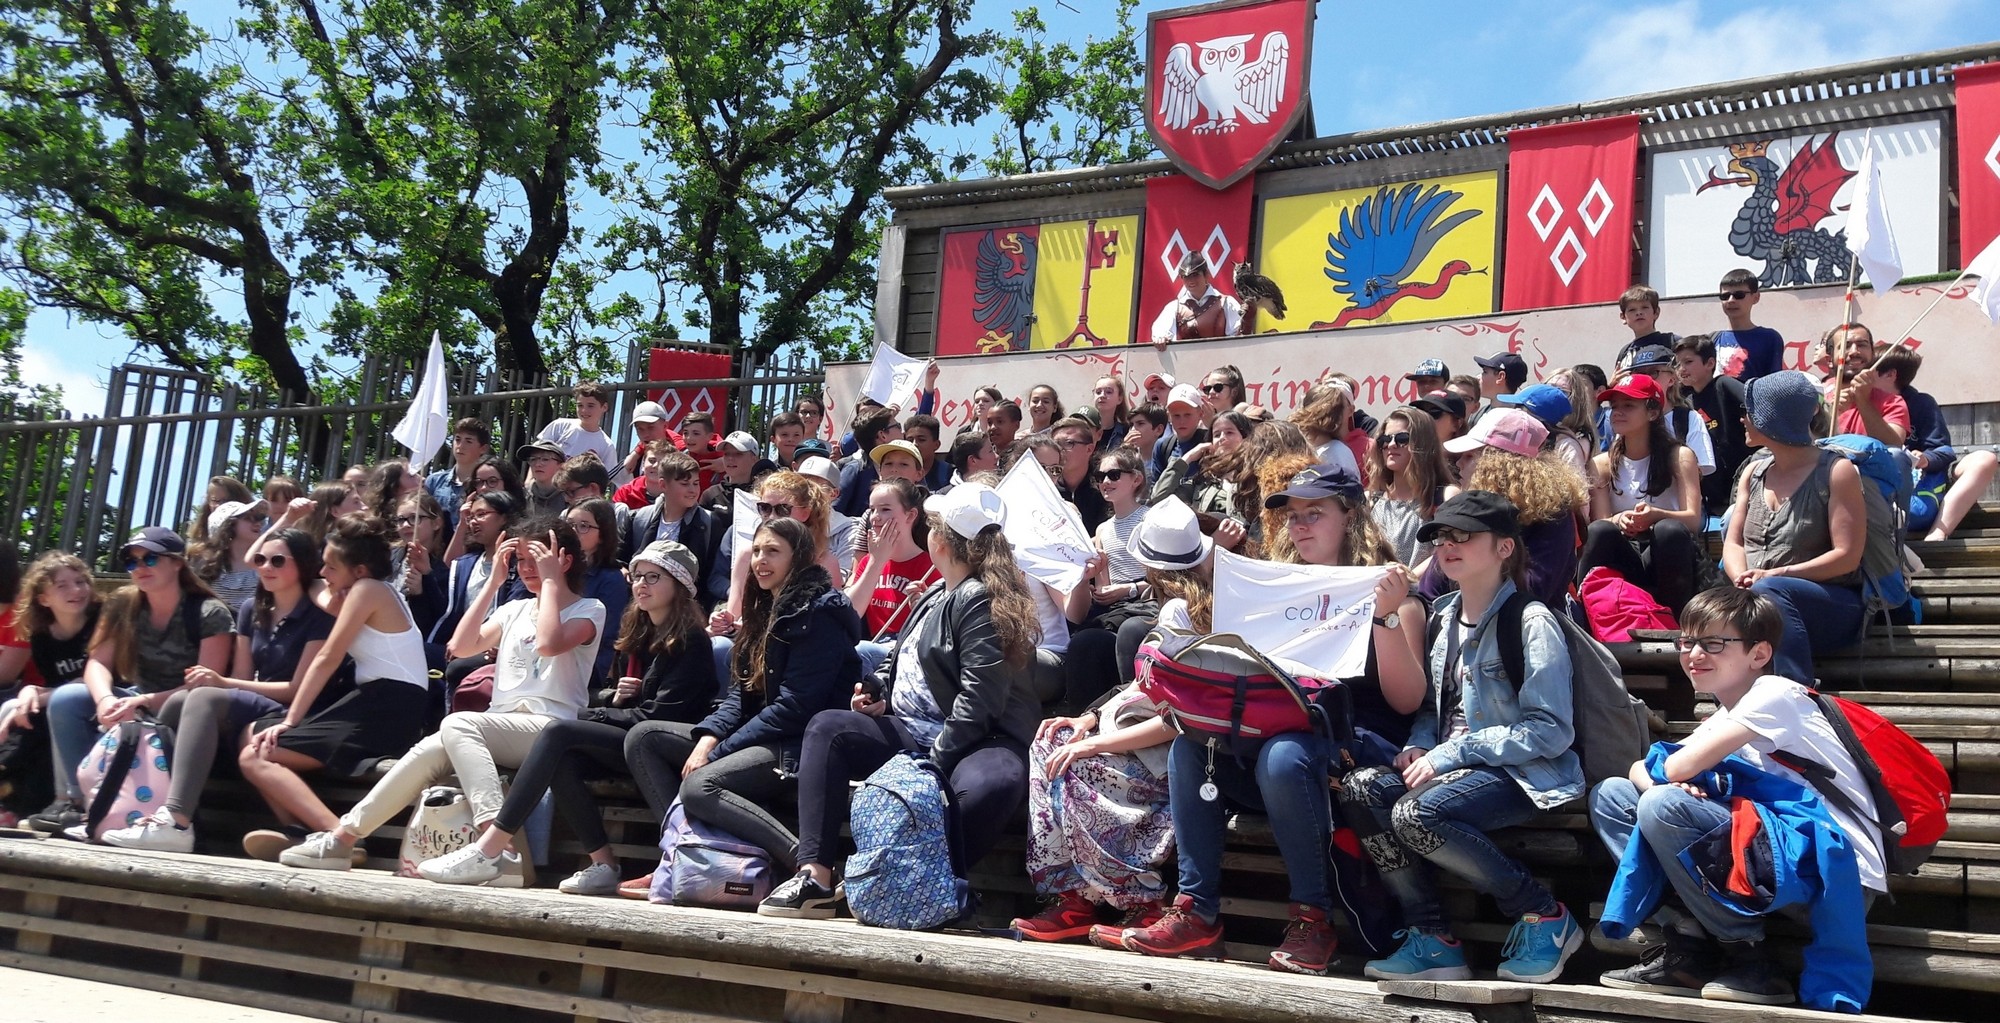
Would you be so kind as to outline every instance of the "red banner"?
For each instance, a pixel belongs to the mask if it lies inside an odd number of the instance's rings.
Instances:
[[[1963,267],[2000,233],[2000,62],[1959,68],[1955,71],[1956,87],[1960,233],[1958,266]]]
[[[1511,310],[1615,301],[1631,282],[1639,116],[1622,116],[1515,130],[1508,135],[1509,161],[1503,308]]]
[[[689,351],[654,347],[649,353],[648,380],[667,382],[712,379],[727,379],[731,374],[731,359],[727,353]],[[662,404],[666,411],[668,427],[679,433],[684,416],[694,412],[707,412],[715,418],[715,433],[719,436],[729,431],[726,421],[728,398],[727,387],[674,387],[647,391],[647,397]]]
[[[1313,0],[1228,0],[1153,13],[1149,16],[1145,103],[1149,131],[1165,155],[1189,176],[1211,188],[1222,189],[1250,172],[1284,140],[1305,114],[1312,48]]]
[[[1028,350],[1034,315],[1034,293],[1038,255],[1038,225],[1013,225],[954,230],[943,233],[935,326],[935,353],[942,356]]]
[[[1233,274],[1236,265],[1248,258],[1253,208],[1254,177],[1247,177],[1217,192],[1183,175],[1168,175],[1147,179],[1139,310],[1134,333],[1135,344],[1151,340],[1153,322],[1165,306],[1176,299],[1181,286],[1175,268],[1189,251],[1200,252],[1207,262],[1217,291],[1234,295]],[[1259,332],[1271,329],[1277,324],[1260,321],[1255,326]]]

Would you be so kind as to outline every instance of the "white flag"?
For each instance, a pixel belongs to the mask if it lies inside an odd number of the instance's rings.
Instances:
[[[1903,277],[1902,261],[1888,216],[1871,132],[1864,134],[1862,158],[1857,172],[1858,182],[1847,221],[1848,243],[1877,293],[1885,293]]]
[[[1237,633],[1266,656],[1295,673],[1329,679],[1354,678],[1365,671],[1374,611],[1374,589],[1389,567],[1342,567],[1281,564],[1246,558],[1217,547],[1214,566],[1213,617],[1215,632]]]
[[[394,439],[411,451],[413,461],[419,469],[433,458],[444,443],[449,439],[451,422],[449,413],[447,371],[439,334],[435,330],[424,370],[410,409],[403,420],[391,431]]]
[[[927,360],[905,355],[879,340],[875,346],[868,375],[861,392],[862,397],[873,399],[885,406],[893,406],[906,411],[915,408]]]
[[[1020,457],[995,489],[1006,507],[1003,531],[1023,572],[1067,596],[1082,580],[1084,565],[1096,552],[1077,510],[1061,497],[1047,471],[1030,454]]]
[[[734,552],[741,554],[748,551],[756,528],[761,522],[757,509],[757,499],[753,488],[745,487],[734,492],[731,528],[734,540]]]
[[[1979,280],[1970,295],[1991,322],[2000,325],[2000,236],[1993,240],[1965,267],[1964,276],[1977,276]]]

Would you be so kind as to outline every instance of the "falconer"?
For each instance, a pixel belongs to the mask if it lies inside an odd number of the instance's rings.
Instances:
[[[1161,310],[1152,325],[1152,342],[1161,349],[1174,340],[1234,336],[1239,332],[1242,318],[1242,307],[1236,298],[1223,294],[1213,286],[1211,270],[1205,257],[1199,252],[1189,252],[1181,260],[1175,271],[1182,285],[1176,298]]]

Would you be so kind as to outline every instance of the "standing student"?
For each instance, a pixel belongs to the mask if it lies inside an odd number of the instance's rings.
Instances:
[[[978,863],[1004,833],[1026,794],[1026,751],[1041,715],[1028,678],[1037,634],[1034,607],[1001,526],[1003,507],[998,494],[981,484],[967,484],[925,501],[928,552],[942,579],[923,596],[911,618],[912,643],[902,643],[869,683],[856,683],[847,709],[820,712],[806,729],[800,756],[800,833],[796,874],[761,903],[759,915],[798,918],[830,918],[840,898],[832,869],[847,815],[849,783],[866,777],[899,752],[924,753],[946,773],[959,819],[962,861]]]
[[[1617,386],[1600,392],[1598,400],[1611,402],[1613,439],[1609,450],[1593,459],[1591,522],[1586,531],[1577,569],[1579,579],[1598,566],[1608,567],[1645,591],[1674,615],[1695,593],[1697,561],[1696,539],[1703,531],[1699,469],[1693,452],[1674,437],[1664,420],[1664,399],[1656,380],[1637,374]]]
[[[1120,445],[1129,429],[1128,423],[1131,413],[1131,406],[1122,376],[1114,374],[1097,378],[1092,387],[1093,406],[1098,413],[1099,427],[1097,450],[1101,452]]]
[[[610,408],[611,392],[600,383],[587,382],[572,388],[576,414],[575,418],[559,418],[551,421],[537,434],[537,440],[553,443],[561,453],[561,462],[585,453],[593,453],[604,466],[615,466],[620,464],[612,441],[602,428],[603,418]]]
[[[1754,309],[1760,299],[1760,279],[1747,269],[1737,268],[1726,273],[1721,280],[1717,294],[1729,328],[1713,335],[1718,363],[1726,374],[1745,383],[1783,370],[1784,339],[1776,330],[1755,325],[1753,318]]]
[[[1728,894],[1738,873],[1755,876],[1760,866],[1778,877],[1794,877],[1814,932],[1798,994],[1814,1009],[1859,1012],[1866,1007],[1873,973],[1864,920],[1869,901],[1887,891],[1881,830],[1873,815],[1874,799],[1845,743],[1804,684],[1765,672],[1787,625],[1773,601],[1751,591],[1723,588],[1701,593],[1686,606],[1677,643],[1681,664],[1698,692],[1712,696],[1720,707],[1678,745],[1660,743],[1623,778],[1606,779],[1590,793],[1592,825],[1621,864],[1602,925],[1609,936],[1621,937],[1654,910],[1661,890],[1670,886],[1685,914],[1664,912],[1665,942],[1651,946],[1640,965],[1603,974],[1599,982],[1615,988],[1755,1004],[1789,1004],[1795,997],[1793,985],[1765,947],[1765,918],[1776,908],[1768,894],[1758,905]],[[1739,799],[1754,803],[1760,818],[1780,823],[1794,841],[1763,844],[1774,862],[1753,866],[1722,854],[1712,836],[1729,833]],[[1781,893],[1795,886],[1772,884]]]
[[[1571,666],[1564,634],[1548,606],[1530,603],[1521,620],[1524,678],[1517,692],[1496,655],[1498,613],[1519,586],[1525,555],[1514,505],[1496,494],[1470,490],[1445,503],[1422,535],[1434,545],[1434,559],[1459,589],[1436,603],[1429,656],[1430,685],[1406,746],[1389,768],[1368,768],[1350,775],[1343,785],[1342,807],[1405,915],[1405,940],[1391,956],[1367,963],[1364,974],[1378,980],[1469,980],[1464,954],[1441,910],[1431,870],[1446,870],[1495,900],[1503,914],[1515,920],[1498,973],[1500,979],[1531,983],[1552,982],[1585,937],[1575,917],[1522,865],[1489,838],[1491,831],[1524,823],[1583,795],[1586,783],[1574,749]]]
[[[1644,285],[1636,285],[1627,289],[1619,298],[1619,312],[1621,321],[1631,333],[1631,338],[1619,350],[1612,361],[1612,366],[1625,366],[1634,353],[1643,348],[1655,346],[1671,349],[1675,343],[1676,335],[1658,328],[1658,320],[1661,312],[1659,293],[1654,289]]]

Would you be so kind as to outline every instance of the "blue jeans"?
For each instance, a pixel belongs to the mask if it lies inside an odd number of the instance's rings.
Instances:
[[[894,648],[890,644],[865,640],[857,644],[856,649],[861,661],[861,674],[863,679],[870,679],[884,662],[887,661]]]
[[[1557,913],[1558,901],[1520,863],[1501,851],[1485,833],[1531,820],[1541,812],[1517,783],[1502,770],[1481,767],[1449,771],[1411,791],[1394,768],[1362,768],[1349,774],[1343,782],[1343,814],[1361,837],[1362,845],[1403,908],[1406,925],[1412,930],[1444,935],[1449,929],[1423,861],[1470,882],[1476,889],[1493,897],[1504,914],[1514,919],[1530,913],[1546,915]]]
[[[1178,849],[1180,890],[1192,899],[1194,910],[1203,920],[1214,921],[1220,909],[1220,880],[1229,808],[1234,807],[1267,814],[1289,878],[1291,902],[1331,911],[1328,880],[1331,815],[1328,781],[1329,743],[1310,733],[1289,733],[1267,740],[1257,751],[1253,765],[1226,753],[1214,753],[1212,779],[1222,797],[1210,802],[1200,797],[1201,786],[1209,781],[1210,749],[1183,736],[1175,738],[1169,750],[1169,797]]]
[[[1650,846],[1665,875],[1689,912],[1714,939],[1729,941],[1759,941],[1765,936],[1761,917],[1748,917],[1720,906],[1707,894],[1704,882],[1689,871],[1680,854],[1716,830],[1731,828],[1730,808],[1717,801],[1703,798],[1672,785],[1656,785],[1642,794],[1628,778],[1611,778],[1600,783],[1589,796],[1592,825],[1615,857],[1622,857],[1635,828]]]
[[[1793,577],[1762,578],[1751,589],[1775,601],[1784,619],[1785,627],[1770,669],[1779,675],[1808,686],[1814,685],[1813,657],[1858,643],[1865,618],[1863,600],[1859,588],[1825,584]]]
[[[70,682],[57,687],[50,693],[46,709],[46,718],[50,733],[51,752],[58,795],[77,801],[84,798],[76,779],[78,766],[102,732],[96,721],[94,702],[84,682]],[[129,687],[113,687],[113,694],[122,697],[136,695],[136,689]]]

